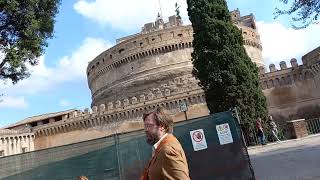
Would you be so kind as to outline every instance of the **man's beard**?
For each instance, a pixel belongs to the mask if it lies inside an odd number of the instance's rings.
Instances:
[[[147,133],[146,135],[147,139],[146,141],[148,144],[152,146],[153,145],[158,142],[159,138],[154,134]]]

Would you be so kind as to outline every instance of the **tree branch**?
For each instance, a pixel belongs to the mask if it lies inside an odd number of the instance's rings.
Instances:
[[[6,62],[5,58],[0,64],[0,73],[2,71],[4,66]]]

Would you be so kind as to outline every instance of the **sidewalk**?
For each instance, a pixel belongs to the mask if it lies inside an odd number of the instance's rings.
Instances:
[[[311,135],[303,138],[283,141],[279,143],[271,143],[264,146],[259,146],[249,147],[248,150],[255,174],[258,180],[320,180],[320,134],[315,135]]]
[[[257,154],[271,151],[276,150],[286,149],[291,148],[296,148],[303,145],[306,146],[313,146],[320,145],[320,134],[313,134],[315,135],[310,135],[302,138],[296,139],[284,140],[284,141],[268,143],[268,144],[263,146],[261,145],[254,146],[248,147],[248,151],[249,155],[253,155]]]

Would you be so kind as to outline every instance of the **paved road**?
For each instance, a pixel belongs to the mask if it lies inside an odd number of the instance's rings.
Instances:
[[[255,173],[257,180],[320,180],[320,135],[316,135],[298,140],[292,140],[274,144],[270,144],[266,146],[260,146],[251,148],[248,150],[250,155],[251,160]]]

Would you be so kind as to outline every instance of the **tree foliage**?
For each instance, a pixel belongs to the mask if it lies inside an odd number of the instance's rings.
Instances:
[[[281,10],[277,7],[275,13],[275,18],[279,17],[278,16],[287,14],[288,15],[293,15],[292,19],[294,23],[298,23],[299,25],[292,24],[293,28],[298,29],[304,28],[314,23],[319,23],[320,5],[320,0],[280,0],[282,3],[287,4],[291,4],[290,8],[286,10]]]
[[[17,83],[20,80],[29,77],[30,73],[28,71],[27,64],[33,65],[37,65],[38,61],[38,57],[42,55],[47,44],[46,39],[53,37],[54,24],[55,20],[54,19],[58,11],[58,7],[60,3],[60,0],[1,0],[0,3],[0,79],[5,80],[10,79],[13,83]]]
[[[243,123],[251,123],[258,117],[264,118],[267,116],[266,99],[262,92],[259,82],[258,68],[251,60],[247,54],[243,45],[243,38],[239,29],[232,23],[228,8],[225,0],[187,0],[189,17],[193,27],[194,34],[192,59],[194,67],[193,72],[194,76],[201,81],[199,85],[203,88],[206,98],[207,105],[211,113],[226,111],[233,107],[237,107],[239,111],[240,117]]]

